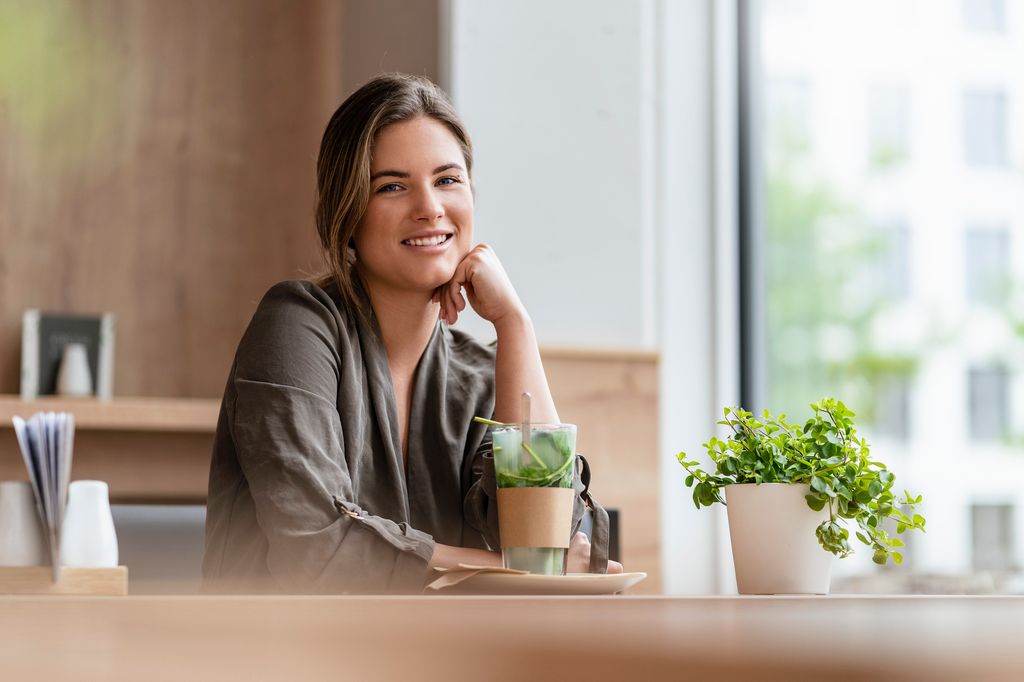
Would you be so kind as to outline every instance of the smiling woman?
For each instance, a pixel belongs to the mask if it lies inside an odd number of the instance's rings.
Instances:
[[[471,247],[473,235],[473,197],[459,144],[446,126],[433,118],[423,116],[389,126],[378,135],[371,164],[371,192],[365,213],[353,235],[359,273],[372,292],[418,289],[422,291],[435,289],[438,282],[447,282]]]
[[[443,92],[427,79],[396,74],[378,77],[347,98],[328,123],[318,159],[317,226],[329,272],[316,281],[284,281],[268,291],[240,343],[222,402],[209,480],[204,586],[209,591],[346,592],[419,592],[432,568],[464,564],[500,565],[496,483],[489,435],[473,416],[490,416],[503,422],[518,422],[521,393],[532,393],[534,420],[558,422],[529,316],[491,247],[473,244],[472,148],[469,137]],[[607,560],[607,515],[589,494],[589,468],[578,454],[572,482],[576,491],[567,571],[621,571],[621,566]],[[476,312],[494,325],[497,343],[485,346],[453,327],[468,301]],[[586,506],[594,511],[594,545],[578,530]]]

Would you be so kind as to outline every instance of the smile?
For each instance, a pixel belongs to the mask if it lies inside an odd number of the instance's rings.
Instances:
[[[445,234],[439,234],[428,237],[414,238],[407,239],[400,242],[404,245],[417,248],[426,248],[443,246],[452,240],[453,234],[449,233]]]

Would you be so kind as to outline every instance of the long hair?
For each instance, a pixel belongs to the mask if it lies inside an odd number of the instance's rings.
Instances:
[[[472,179],[472,146],[468,133],[446,94],[428,78],[390,72],[376,77],[349,96],[335,112],[326,126],[317,161],[317,192],[315,220],[327,271],[315,281],[321,287],[334,280],[346,304],[359,314],[366,315],[354,288],[356,254],[352,248],[352,238],[365,212],[371,192],[370,173],[373,145],[380,132],[389,125],[423,116],[432,118],[446,125],[461,146],[468,178]]]

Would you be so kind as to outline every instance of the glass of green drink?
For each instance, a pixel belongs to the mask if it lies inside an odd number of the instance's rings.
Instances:
[[[532,424],[528,426],[525,439],[523,429],[518,423],[493,426],[493,451],[498,491],[498,506],[503,562],[505,567],[547,575],[564,575],[566,555],[569,544],[575,492],[572,487],[575,460],[576,426],[572,424]]]

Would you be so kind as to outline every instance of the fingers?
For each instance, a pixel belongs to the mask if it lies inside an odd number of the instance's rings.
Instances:
[[[450,281],[438,288],[438,296],[442,305],[443,317],[449,324],[454,324],[457,320],[459,313],[465,309],[467,304],[461,290],[464,285],[469,287],[472,276],[472,271],[470,267],[472,260],[472,252],[460,262]]]
[[[449,292],[451,281],[436,288],[432,293],[431,298],[431,302],[440,304],[438,315],[438,319],[449,324],[454,324],[458,316],[458,312],[462,309],[453,301]],[[462,307],[464,308],[464,302]]]
[[[446,297],[446,307],[452,318],[449,324],[454,324],[460,312],[465,309],[466,303],[461,291],[461,285],[453,280],[445,289]]]
[[[585,551],[589,557],[590,540],[588,536],[581,531],[577,531],[572,538],[570,544],[571,550],[580,551]]]
[[[460,312],[465,308],[466,304],[461,292],[462,286],[471,280],[471,272],[468,266],[468,259],[464,259],[458,266],[452,278],[448,283],[446,287],[446,292],[450,303],[453,310]]]
[[[446,320],[446,313],[442,298],[442,292],[446,285],[442,285],[434,289],[431,296],[430,302],[440,304],[438,315],[439,320]]]
[[[585,533],[578,531],[571,539],[569,551],[570,557],[567,568],[568,572],[584,573],[590,571],[590,558],[592,547],[590,539]],[[607,573],[611,574],[616,573],[623,573],[624,569],[620,562],[609,560],[607,564]]]

